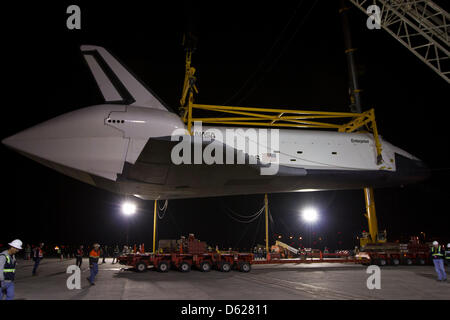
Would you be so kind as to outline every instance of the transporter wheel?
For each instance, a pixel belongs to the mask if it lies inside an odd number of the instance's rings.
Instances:
[[[146,263],[141,261],[142,262],[139,262],[137,263],[135,269],[136,267],[136,271],[141,272],[143,272],[147,270],[147,265]]]
[[[425,260],[423,259],[418,259],[417,261],[419,265],[425,265]]]
[[[191,269],[191,265],[189,263],[185,262],[181,262],[179,268],[180,271],[183,272],[189,272]]]
[[[412,265],[413,263],[413,261],[409,258],[404,258],[406,259],[401,259],[400,261],[402,265]]]
[[[375,265],[380,266],[385,266],[386,264],[386,260],[384,259],[375,259]]]
[[[208,272],[212,270],[211,269],[212,267],[210,262],[206,261],[205,261],[200,264],[200,271],[204,272]]]
[[[168,272],[170,268],[170,264],[166,261],[160,261],[157,266],[157,270],[160,272]]]
[[[239,265],[239,271],[244,272],[250,272],[251,268],[251,267],[250,263],[246,262],[241,262]]]
[[[222,272],[229,272],[231,269],[231,267],[230,263],[226,262],[221,262],[219,266],[219,270]]]
[[[397,266],[401,263],[400,262],[399,259],[395,258],[390,261],[392,261],[392,265]]]

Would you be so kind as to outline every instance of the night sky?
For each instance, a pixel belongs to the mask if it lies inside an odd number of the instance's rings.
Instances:
[[[192,30],[200,40],[192,61],[197,70],[199,93],[195,101],[201,103],[349,112],[348,77],[338,2],[305,0],[288,2],[239,1],[182,3],[172,2],[136,2],[69,1],[3,4],[2,31],[2,139],[55,116],[83,107],[103,103],[102,97],[79,51],[80,44],[92,44],[106,47],[118,57],[173,109],[178,108],[184,74],[184,52],[181,42],[183,32]],[[423,160],[432,170],[432,177],[424,183],[395,188],[375,189],[375,196],[380,229],[387,229],[389,241],[402,240],[423,231],[429,239],[450,240],[449,185],[449,132],[446,112],[449,107],[449,85],[410,52],[383,30],[367,30],[364,14],[353,7],[350,16],[354,44],[358,49],[357,53],[364,110],[375,108],[379,132],[385,139]],[[55,244],[124,243],[128,222],[130,242],[143,243],[150,249],[153,229],[153,201],[136,200],[140,212],[128,220],[120,213],[121,196],[104,191],[62,175],[18,154],[2,145],[0,149],[3,169],[1,244],[19,237],[26,243],[42,241]],[[364,217],[365,205],[362,190],[304,193],[270,194],[269,204],[273,222],[270,227],[270,240],[281,234],[285,240],[290,236],[308,239],[308,228],[299,217],[302,207],[313,206],[318,209],[321,218],[312,229],[323,240],[314,247],[353,248],[359,233],[368,228]],[[168,239],[191,233],[213,245],[244,248],[264,243],[264,216],[250,224],[234,222],[227,214],[230,209],[242,215],[251,215],[262,207],[264,195],[231,197],[179,200],[171,200],[164,218],[158,221],[158,239]],[[71,3],[81,6],[81,30],[68,30],[66,9]]]

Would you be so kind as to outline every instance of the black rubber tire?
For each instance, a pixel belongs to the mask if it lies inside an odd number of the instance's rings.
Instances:
[[[412,265],[414,263],[412,259],[409,258],[405,258],[400,260],[401,265]]]
[[[229,272],[231,269],[231,265],[227,262],[221,262],[219,265],[219,270],[222,272]]]
[[[147,264],[145,262],[141,261],[136,264],[135,268],[137,272],[143,272],[147,270]]]
[[[240,272],[244,272],[246,273],[251,271],[251,264],[247,262],[241,262],[239,265],[239,270]]]
[[[377,265],[378,266],[385,266],[386,264],[386,260],[384,259],[374,259],[373,264]]]
[[[210,262],[208,261],[203,261],[200,265],[200,271],[203,272],[210,272],[212,268],[212,266]]]
[[[185,273],[190,271],[191,270],[191,266],[188,262],[182,261],[184,262],[181,262],[179,267],[179,271]]]
[[[395,258],[391,260],[392,265],[397,266],[400,264],[400,260],[396,258]]]
[[[170,263],[166,261],[161,261],[158,263],[157,270],[159,272],[168,272],[170,268]]]
[[[423,259],[417,259],[417,263],[420,265],[425,265],[425,260]]]

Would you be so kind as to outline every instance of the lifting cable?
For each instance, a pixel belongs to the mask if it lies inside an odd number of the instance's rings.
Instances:
[[[260,222],[261,222],[261,219],[259,219],[258,222],[256,229],[254,240],[253,240],[251,248],[253,249],[255,244],[257,240]]]
[[[247,218],[250,219],[255,217],[259,215],[260,213],[261,215],[261,211],[265,209],[265,208],[264,204],[263,207],[254,214],[252,215],[247,216],[241,215],[237,213],[231,209],[229,208],[225,208],[228,210],[233,214],[238,217],[241,218],[245,218],[243,219]]]
[[[250,223],[254,221],[264,212],[265,206],[264,204],[261,209],[259,209],[256,213],[247,216],[241,215],[226,207],[222,202],[223,205],[221,207],[222,210],[232,219],[240,223]],[[239,218],[243,218],[244,219],[250,219],[246,221],[238,219]],[[237,216],[238,218],[233,217],[233,214]],[[231,211],[231,215],[230,213]]]
[[[168,206],[168,200],[166,199],[164,203],[163,207],[160,207],[158,203],[158,217],[159,219],[163,219],[167,210]],[[160,211],[162,211],[162,215],[160,215]]]
[[[240,223],[250,223],[254,221],[258,218],[259,218],[261,214],[264,210],[260,210],[260,212],[255,216],[249,220],[246,221],[240,220],[236,218],[229,214],[230,213],[224,210],[225,213],[232,219]]]

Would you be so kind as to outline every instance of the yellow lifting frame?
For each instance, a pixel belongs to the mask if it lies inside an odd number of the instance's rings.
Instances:
[[[192,124],[197,121],[201,121],[202,123],[232,125],[268,127],[301,128],[324,129],[333,129],[342,132],[354,132],[359,129],[364,127],[373,134],[376,148],[377,158],[377,164],[382,164],[382,158],[381,154],[382,150],[375,119],[374,108],[362,113],[329,112],[266,108],[223,106],[214,105],[196,104],[193,103],[193,92],[190,90],[187,106],[183,108],[182,117],[182,121],[186,123],[189,131],[192,135]],[[205,110],[240,116],[216,117],[193,117],[193,109]],[[311,121],[315,119],[347,119],[347,122],[342,124],[319,121]]]

